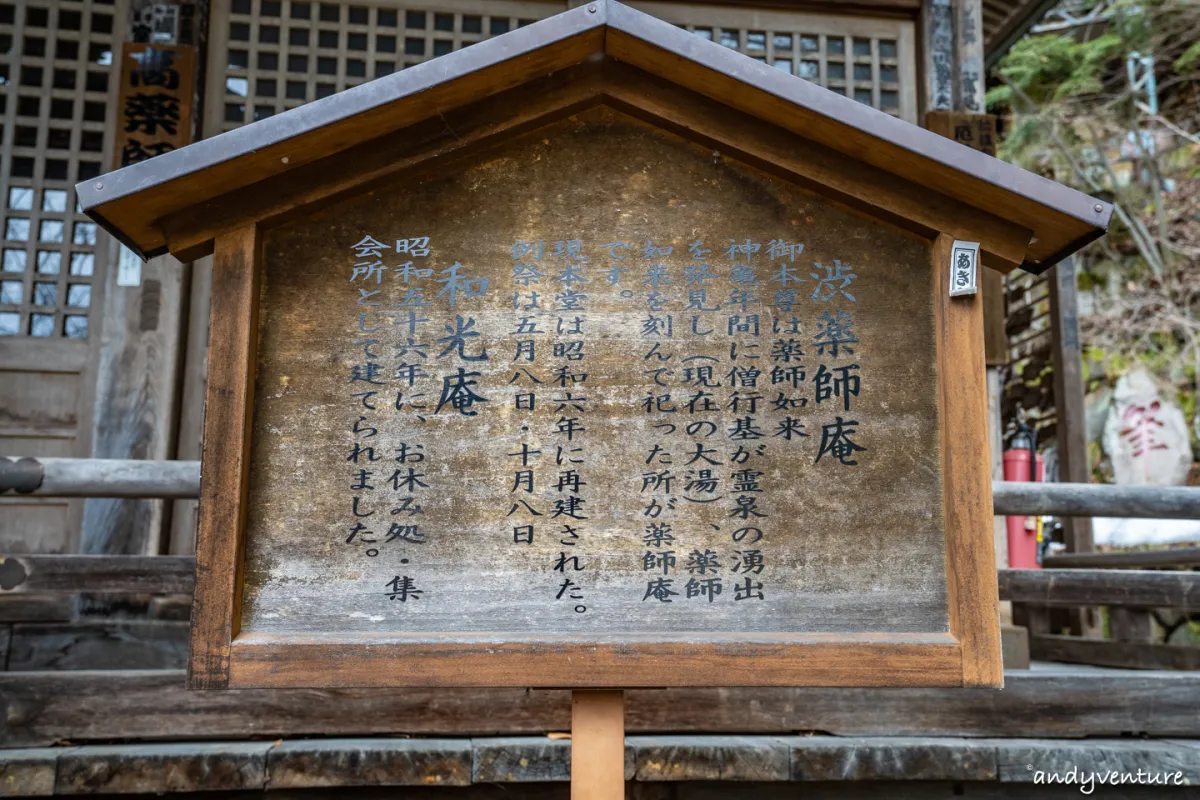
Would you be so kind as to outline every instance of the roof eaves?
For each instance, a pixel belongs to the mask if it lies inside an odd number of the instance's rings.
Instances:
[[[614,0],[609,0],[608,27],[647,45],[721,74],[841,125],[846,125],[880,141],[990,184],[1034,204],[1048,207],[1100,229],[1106,229],[1113,207],[1078,191],[982,153],[849,98],[782,72],[721,45],[701,38]],[[628,53],[613,52],[611,32],[605,42],[609,52],[617,58]],[[871,162],[884,169],[894,170],[884,159]],[[644,61],[635,65],[657,73],[653,64]],[[836,148],[838,142],[824,142]]]

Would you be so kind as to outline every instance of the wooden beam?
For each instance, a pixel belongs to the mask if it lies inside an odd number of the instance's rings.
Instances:
[[[29,622],[64,622],[73,618],[72,598],[61,594],[0,593],[0,623]],[[4,569],[0,564],[0,570]]]
[[[1200,572],[1180,572],[1117,570],[1042,570],[1003,570],[999,572],[999,590],[1001,599],[1051,606],[1109,605],[1153,608],[1168,607],[1184,611],[1200,611]]]
[[[1119,486],[1106,484],[993,482],[993,504],[995,513],[1001,515],[1027,515],[1042,514],[1060,516],[1097,516],[1131,518],[1200,519],[1200,488],[1188,487]]]
[[[24,494],[59,497],[90,496],[128,497],[153,496],[192,498],[199,496],[200,461],[122,461],[116,460],[0,458],[0,493],[11,490]],[[1106,516],[1111,517],[1200,519],[1200,487],[1121,486],[1104,484],[1032,483],[992,481],[993,511],[998,515]]]
[[[199,461],[146,460],[106,458],[27,458],[0,458],[0,493],[10,490],[31,496],[112,498],[184,498],[197,496],[199,487]]]
[[[443,796],[393,789],[381,794],[362,787],[451,786],[561,782],[573,743],[534,737],[414,740],[366,738],[327,741],[187,742],[171,745],[132,744],[35,749],[0,754],[0,763],[10,795],[167,794],[225,790],[239,797],[355,797]],[[930,789],[930,781],[970,783],[969,795],[1017,796],[1016,786],[1036,783],[1038,772],[1065,773],[1067,764],[1083,774],[1107,775],[1140,769],[1152,775],[1190,775],[1200,768],[1200,751],[1188,743],[1108,739],[1079,742],[1030,739],[1000,740],[802,736],[689,737],[659,735],[630,737],[622,753],[634,782],[652,784],[722,780],[740,782],[747,790],[698,785],[686,797],[730,796],[831,798],[876,796],[892,798],[941,797],[963,792],[962,787]],[[450,793],[446,797],[561,797],[555,786],[546,791],[499,789],[499,793]],[[668,787],[637,786],[632,793],[639,798],[685,796]],[[848,782],[867,782],[865,791],[855,791]],[[785,786],[793,781],[811,784],[804,789]],[[310,793],[324,786],[333,793]]]
[[[195,557],[153,556],[66,556],[10,555],[0,557],[0,596],[19,593],[122,593],[189,594],[194,589]]]
[[[5,714],[0,739],[3,748],[49,746],[63,739],[76,743],[139,740],[233,739],[320,736],[408,735],[412,736],[533,735],[570,730],[569,690],[396,690],[392,689],[189,691],[182,671],[149,671],[0,672],[0,700]],[[805,689],[801,688],[627,689],[626,729],[629,735],[656,732],[747,734],[825,732],[840,736],[1078,737],[1135,735],[1200,738],[1200,672],[1138,672],[1034,666],[1033,670],[1006,671],[1004,689]]]
[[[53,624],[13,624],[6,667],[13,671],[53,670],[160,669],[180,669],[186,665],[189,626],[188,622],[173,622],[138,620],[91,619],[92,620]]]
[[[1030,636],[1030,650],[1032,658],[1039,660],[1144,670],[1200,670],[1200,647],[1103,640],[1072,636],[1050,635]]]
[[[1129,552],[1077,553],[1068,553],[1044,556],[1043,567],[1056,569],[1069,568],[1108,569],[1143,569],[1157,567],[1168,567],[1200,565],[1200,546],[1151,550],[1142,550]]]
[[[0,555],[0,600],[10,597],[36,597],[41,593],[131,593],[186,594],[191,593],[194,582],[195,558],[186,556],[116,557],[37,555]],[[1026,602],[1071,605],[1082,604],[1193,608],[1200,600],[1200,573],[1090,569],[1003,570],[999,570],[999,598]],[[1197,547],[1187,550],[1195,560]],[[1127,554],[1093,554],[1120,556]]]

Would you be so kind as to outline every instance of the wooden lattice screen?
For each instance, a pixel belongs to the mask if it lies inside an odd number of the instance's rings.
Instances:
[[[5,206],[3,251],[0,266],[0,336],[85,339],[89,332],[89,319],[97,273],[97,227],[79,212],[71,185],[104,172],[109,147],[105,127],[114,52],[123,30],[115,0],[20,0],[0,3],[0,110],[3,114],[2,164],[0,171]]]
[[[486,0],[436,0],[432,2],[313,2],[297,0],[216,0],[213,4],[205,134],[212,135],[286,110],[558,13],[568,7],[566,2],[509,2]],[[916,118],[914,24],[902,20],[656,3],[633,3],[641,9],[750,56],[913,122]]]
[[[756,10],[658,2],[634,3],[639,9],[785,71],[912,122],[916,122],[916,94],[914,25],[903,20],[824,15],[800,12]]]

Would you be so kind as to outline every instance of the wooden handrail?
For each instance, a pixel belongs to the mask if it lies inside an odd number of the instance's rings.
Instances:
[[[1017,602],[1054,606],[1083,606],[1168,607],[1185,611],[1200,610],[1200,573],[1177,571],[1103,570],[1069,569],[1043,569],[1039,570],[998,570],[1000,598]]]
[[[1200,565],[1200,547],[1181,547],[1164,549],[1112,552],[1065,553],[1044,556],[1043,566],[1049,568],[1138,569]]]
[[[112,593],[189,594],[194,588],[195,557],[191,556],[114,556],[92,555],[21,555],[0,555],[0,595],[22,593]]]
[[[192,556],[113,556],[0,554],[0,595],[24,593],[120,593],[185,594],[193,591],[195,560]],[[1053,606],[1104,605],[1143,607],[1168,607],[1191,611],[1200,610],[1200,572],[1066,569],[1022,570],[998,570],[1000,599]]]
[[[197,498],[199,494],[200,461],[147,461],[104,459],[34,458],[0,457],[0,496],[10,491],[26,495],[53,497]],[[1102,516],[1107,517],[1200,519],[1200,488],[1184,487],[1122,486],[1097,484],[993,482],[993,504],[996,515]]]

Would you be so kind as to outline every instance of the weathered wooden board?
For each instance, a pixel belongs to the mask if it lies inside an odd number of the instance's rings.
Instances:
[[[536,131],[468,162],[418,175],[265,233],[241,632],[520,632],[541,633],[944,632],[948,629],[930,244],[609,109],[597,108]]]
[[[1056,635],[1038,635],[1030,638],[1030,650],[1033,657],[1042,660],[1133,669],[1156,670],[1200,670],[1200,648],[1147,642],[1132,642],[1090,639],[1076,636]]]
[[[187,663],[188,622],[132,621],[76,622],[61,624],[14,624],[8,650],[7,669],[13,671],[115,669],[179,669]]]
[[[90,742],[148,740],[387,735],[435,736],[521,735],[570,729],[570,692],[565,690],[475,689],[251,689],[228,692],[199,692],[186,690],[182,671],[117,671],[0,673],[0,748],[49,746],[57,741]],[[1034,665],[1034,669],[1006,672],[1004,692],[987,689],[904,689],[750,688],[630,690],[627,694],[627,731],[634,733],[775,733],[821,731],[837,735],[912,736],[1083,737],[1128,735],[1200,737],[1200,673],[1131,671],[1084,667]]]
[[[1183,611],[1193,611],[1200,607],[1200,574],[1185,571],[1076,569],[1050,570],[1003,570],[998,573],[1000,597],[1013,601],[1055,606],[1103,605],[1150,608],[1172,608]]]

